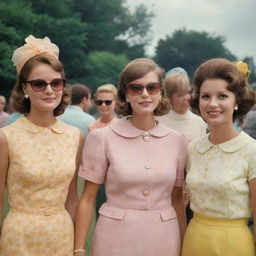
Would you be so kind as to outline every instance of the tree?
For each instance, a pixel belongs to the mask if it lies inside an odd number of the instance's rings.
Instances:
[[[86,62],[86,68],[88,75],[86,78],[86,84],[95,91],[100,85],[107,83],[111,83],[117,86],[119,74],[124,67],[128,62],[127,56],[123,55],[115,55],[109,52],[101,51],[94,51],[90,53]]]
[[[133,14],[125,4],[127,0],[96,0],[98,1],[90,0],[74,0],[73,8],[75,12],[80,12],[82,19],[88,26],[88,46],[87,51],[107,51],[119,54],[126,54],[130,59],[145,56],[145,46],[149,43],[151,21],[153,14],[146,9],[144,5],[140,5],[136,7]]]
[[[174,32],[172,36],[168,36],[164,39],[159,40],[156,50],[155,60],[167,71],[172,68],[178,66],[182,67],[192,76],[198,66],[204,61],[211,58],[222,57],[233,61],[237,59],[224,45],[225,41],[224,37],[212,35],[206,32],[200,32],[191,30],[189,31],[183,28]]]

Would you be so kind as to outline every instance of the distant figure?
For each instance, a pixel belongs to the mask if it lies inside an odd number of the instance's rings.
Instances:
[[[256,106],[254,106],[248,113],[245,118],[242,128],[242,130],[248,134],[253,138],[256,139]]]
[[[189,110],[191,97],[190,93],[191,87],[190,89],[189,79],[185,70],[181,68],[175,68],[168,71],[164,82],[166,93],[170,100],[171,105],[171,109],[168,114],[164,116],[158,117],[158,120],[169,127],[182,133],[186,136],[189,141],[190,141],[206,134],[207,126],[203,119]]]
[[[9,98],[10,110],[10,114],[7,121],[6,125],[8,125],[14,122],[22,116],[24,115],[18,112],[17,111],[14,106],[13,102],[13,98],[11,94],[11,97]],[[12,93],[13,95],[13,90]]]
[[[95,120],[95,118],[89,114],[85,112],[85,111],[89,109],[91,105],[91,91],[87,86],[80,84],[75,84],[71,86],[72,95],[71,98],[71,105],[67,107],[64,113],[58,118],[60,119],[68,124],[69,124],[78,128],[82,131],[85,136],[87,136],[88,132],[88,128],[90,124],[92,124]]]
[[[114,111],[116,103],[117,95],[117,90],[115,86],[111,84],[106,84],[99,87],[98,88],[96,92],[95,99],[95,104],[97,108],[99,113],[99,117],[96,122],[95,122],[89,127],[89,131],[90,131],[96,128],[102,128],[109,125],[110,124],[117,120],[119,120],[115,117],[115,113]],[[101,184],[97,195],[96,204],[96,214],[97,218],[99,217],[99,213],[98,212],[101,206],[106,200],[105,185]]]
[[[117,90],[115,86],[111,84],[107,84],[100,86],[97,90],[95,96],[95,104],[99,113],[99,117],[96,122],[89,126],[89,131],[96,128],[102,128],[108,125],[117,120],[119,120],[115,117],[115,113],[114,111],[116,103],[117,94]]]
[[[0,128],[4,127],[7,123],[8,117],[9,119],[9,114],[4,111],[4,109],[6,105],[6,98],[4,96],[0,95]]]

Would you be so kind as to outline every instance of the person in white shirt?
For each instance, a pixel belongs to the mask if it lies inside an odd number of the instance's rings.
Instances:
[[[191,90],[188,76],[185,70],[179,67],[170,70],[167,74],[164,82],[167,95],[169,97],[171,105],[171,109],[167,115],[159,117],[158,120],[162,123],[173,129],[182,133],[187,137],[188,141],[190,141],[206,134],[207,129],[207,125],[200,116],[195,114],[190,111],[190,102],[191,96],[190,92]]]

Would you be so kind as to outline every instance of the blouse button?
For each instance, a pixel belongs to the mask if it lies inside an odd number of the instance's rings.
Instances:
[[[145,167],[145,169],[151,169],[152,167],[150,164],[146,164]]]
[[[145,132],[142,133],[143,140],[146,142],[148,142],[150,138],[149,135],[149,133],[145,131]]]
[[[150,192],[147,190],[146,189],[143,193],[144,196],[146,197],[150,195]]]

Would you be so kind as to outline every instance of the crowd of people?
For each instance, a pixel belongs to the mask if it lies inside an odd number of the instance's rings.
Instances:
[[[4,95],[0,97],[0,256],[36,256],[136,256],[256,256],[255,239],[256,225],[249,229],[247,221],[251,218],[256,221],[256,174],[255,107],[255,93],[248,84],[248,70],[241,69],[241,65],[222,58],[211,59],[204,62],[195,70],[192,83],[183,67],[175,67],[166,73],[156,62],[148,58],[140,58],[130,61],[120,73],[118,85],[106,84],[99,86],[94,95],[90,88],[82,84],[67,84],[63,65],[59,59],[59,48],[46,37],[42,39],[30,36],[25,39],[25,44],[14,51],[12,60],[16,68],[17,80],[11,94],[10,104],[12,113],[5,113],[6,101]],[[96,223],[90,252],[85,251],[85,244],[96,212]],[[4,192],[6,188],[10,207],[7,216],[3,219]],[[80,199],[77,192],[77,178],[84,180]],[[94,104],[98,114],[94,117],[87,112]],[[233,123],[239,119],[239,129]]]

